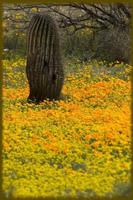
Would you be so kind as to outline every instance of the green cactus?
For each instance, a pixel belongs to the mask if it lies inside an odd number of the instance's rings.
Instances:
[[[26,72],[29,84],[30,92],[28,99],[28,100],[38,102],[40,102],[47,98],[51,100],[55,100],[60,98],[60,95],[63,84],[64,78],[64,74],[63,65],[61,60],[60,49],[59,38],[57,26],[54,20],[48,15],[40,14],[36,14],[31,20],[29,27],[28,33],[27,50],[27,59]]]

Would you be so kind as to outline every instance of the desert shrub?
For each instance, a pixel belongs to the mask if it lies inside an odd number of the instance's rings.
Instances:
[[[6,48],[10,50],[11,52],[15,52],[16,50],[17,54],[23,55],[23,57],[26,53],[26,35],[24,33],[20,32],[15,32],[13,31],[8,34],[4,33],[4,37],[3,40],[4,44],[2,45],[4,45],[4,49]]]
[[[110,62],[118,60],[121,61],[128,63],[130,63],[130,51],[131,53],[130,37],[129,30],[126,29],[121,27],[117,27],[113,28],[107,29],[96,34],[95,40],[96,46],[96,51],[95,58],[104,59],[108,60]]]
[[[90,60],[93,56],[95,52],[93,50],[93,32],[89,29],[83,29],[85,30],[81,30],[70,35],[66,33],[62,33],[62,49],[64,53],[64,58],[73,59],[77,59],[83,62],[84,61]]]

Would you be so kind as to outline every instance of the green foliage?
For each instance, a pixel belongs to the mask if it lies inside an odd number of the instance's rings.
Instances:
[[[62,46],[62,51],[64,55],[64,58],[71,59],[75,59],[75,58],[81,61],[82,62],[87,62],[92,59],[94,59],[105,60],[109,62],[113,62],[117,60],[127,63],[130,63],[131,50],[130,31],[123,28],[122,30],[118,28],[112,28],[97,32],[93,31],[90,29],[86,29],[80,30],[71,35],[70,35],[66,32],[64,30],[60,29],[60,33]],[[4,37],[4,47],[9,49],[14,50],[21,55],[25,55],[26,51],[26,34],[21,32],[17,32],[17,34],[13,32],[9,33],[11,34],[5,34]]]
[[[70,59],[74,59],[75,58],[81,61],[82,62],[87,62],[93,59],[102,60],[106,60],[108,63],[117,61],[118,60],[121,62],[130,63],[131,57],[130,59],[131,53],[131,47],[130,34],[129,30],[122,29],[118,28],[109,28],[111,29],[106,29],[102,31],[98,32],[87,30],[80,31],[71,36],[65,36],[66,40],[64,42],[63,47],[64,51],[64,55]]]
[[[92,57],[93,53],[92,45],[93,35],[92,31],[89,29],[85,29],[87,30],[82,30],[75,33],[76,34],[68,35],[64,33],[63,37],[65,38],[62,40],[62,47],[64,50],[64,57],[66,57],[66,56],[70,59],[76,58],[81,60],[82,61],[88,60]]]
[[[22,31],[17,32],[17,33],[12,31],[12,32],[8,34],[9,33],[4,34],[4,48],[8,48],[9,50],[10,55],[13,52],[14,55],[16,51],[17,53],[15,54],[22,56],[26,54],[26,34],[21,32]]]
[[[107,60],[108,62],[112,62],[117,60],[122,61],[126,63],[130,63],[131,57],[130,59],[131,53],[131,45],[130,34],[130,30],[124,27],[113,27],[109,29],[106,29],[96,34],[95,35],[95,40],[93,41],[95,44],[96,48],[94,57],[101,60]]]

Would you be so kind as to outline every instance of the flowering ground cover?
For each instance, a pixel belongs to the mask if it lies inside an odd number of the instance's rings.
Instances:
[[[3,106],[3,190],[6,197],[78,197],[107,197],[129,195],[131,186],[130,182],[131,158],[131,110],[130,106],[131,102],[131,85],[129,76],[131,70],[131,66],[117,63],[117,66],[107,65],[103,62],[99,62],[95,61],[87,64],[78,64],[71,72],[67,73],[60,101],[45,101],[38,105],[27,103],[28,87],[24,71],[25,60],[19,59],[17,60],[3,60],[4,67]]]

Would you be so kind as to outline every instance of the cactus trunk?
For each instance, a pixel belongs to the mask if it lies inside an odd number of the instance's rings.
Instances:
[[[37,102],[40,102],[47,98],[51,100],[55,99],[55,100],[60,98],[60,96],[61,90],[63,85],[64,77],[63,67],[61,59],[60,50],[59,37],[58,33],[57,26],[54,21],[50,16],[37,14],[37,15],[33,16],[33,17],[30,23],[28,32],[27,51],[27,61],[26,72],[29,84],[30,92],[28,99],[29,100]]]

